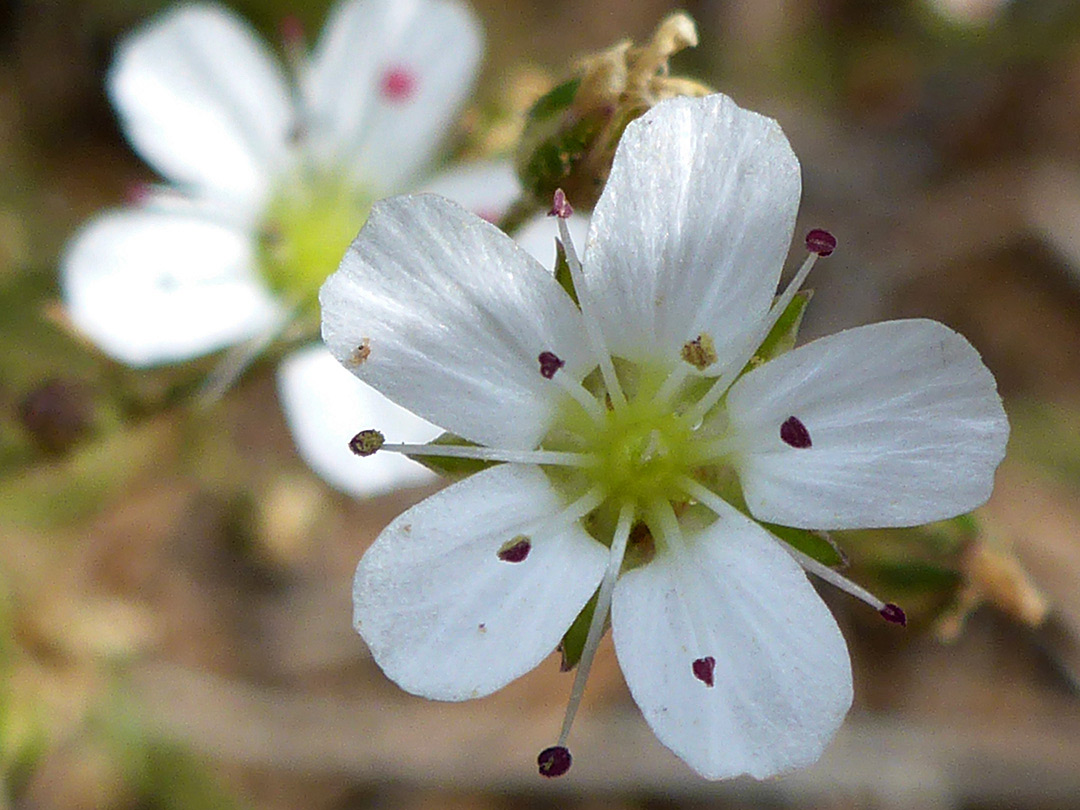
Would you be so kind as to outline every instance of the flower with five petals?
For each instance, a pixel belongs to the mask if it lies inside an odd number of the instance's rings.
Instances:
[[[183,5],[160,16],[122,42],[108,76],[108,92],[129,142],[170,184],[141,191],[132,207],[98,215],[70,242],[61,265],[63,299],[73,325],[112,357],[136,368],[178,362],[231,346],[235,352],[223,364],[225,382],[293,319],[313,316],[318,287],[334,269],[376,198],[425,185],[491,218],[500,216],[520,190],[509,164],[481,163],[462,166],[431,180],[427,169],[448,126],[470,90],[482,49],[480,26],[457,0],[350,0],[335,7],[316,46],[309,54],[295,25],[284,31],[290,76],[243,21],[219,5]],[[420,442],[438,432],[341,370],[319,344],[288,355],[278,372],[279,391],[300,452],[331,484],[354,494],[372,494],[407,483],[430,480],[428,471],[406,459],[390,457],[365,470],[346,449],[350,422],[338,413],[366,412]],[[341,405],[327,412],[327,400]]]
[[[837,729],[853,698],[850,664],[843,636],[804,572],[809,570],[861,597],[895,622],[904,615],[778,538],[775,526],[817,530],[910,526],[967,512],[987,499],[1009,430],[993,377],[966,339],[933,320],[900,320],[851,329],[774,356],[763,349],[816,259],[836,246],[827,232],[811,231],[808,258],[779,298],[776,293],[802,190],[798,162],[777,123],[718,96],[665,101],[628,126],[591,222],[580,263],[562,227],[572,284],[569,290],[502,233],[449,201],[428,194],[381,201],[321,294],[324,340],[341,363],[393,400],[459,436],[458,441],[419,445],[391,443],[373,429],[357,435],[354,450],[466,457],[489,465],[406,511],[386,528],[359,562],[354,585],[355,626],[388,676],[411,693],[446,701],[488,695],[534,667],[558,645],[571,624],[596,595],[561,737],[539,757],[541,774],[558,775],[570,767],[566,740],[594,651],[609,617],[616,654],[632,694],[658,738],[704,777],[768,776],[814,762]],[[554,214],[570,213],[558,194]]]

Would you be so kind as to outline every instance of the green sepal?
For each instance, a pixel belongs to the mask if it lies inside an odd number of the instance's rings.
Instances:
[[[814,292],[808,289],[797,292],[742,372],[744,373],[793,349],[796,343],[798,331],[806,308]]]
[[[434,456],[412,456],[414,460],[436,473],[457,480],[462,479],[488,468],[499,462],[463,458]],[[449,432],[445,432],[428,444],[435,445],[470,447],[479,447],[476,443],[469,441]]]
[[[587,638],[588,632],[596,606],[599,588],[582,609],[564,635],[558,648],[562,656],[561,671],[567,672],[573,669],[580,661]]]
[[[560,239],[556,241],[556,258],[554,275],[556,280],[580,308],[580,304],[578,298],[573,282],[569,265],[567,261],[565,248]]]
[[[834,543],[823,533],[766,523],[761,523],[767,530],[797,550],[830,567],[841,566],[847,563],[846,557]]]
[[[538,122],[543,121],[569,108],[574,100],[581,83],[581,78],[573,78],[556,86],[538,99],[528,111],[527,117],[530,122]]]

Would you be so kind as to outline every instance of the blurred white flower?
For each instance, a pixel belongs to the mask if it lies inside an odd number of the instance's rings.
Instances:
[[[114,359],[138,367],[181,361],[229,346],[236,347],[223,377],[240,368],[295,316],[314,312],[316,292],[364,221],[374,199],[420,186],[443,135],[471,88],[482,50],[481,30],[469,10],[454,0],[354,0],[336,6],[318,43],[309,55],[296,27],[284,33],[289,74],[243,21],[221,6],[185,5],[164,14],[122,42],[108,77],[108,91],[130,143],[171,185],[146,190],[132,207],[96,216],[71,242],[62,261],[62,294],[73,324]],[[319,345],[287,358],[278,375],[284,408],[302,455],[325,478],[348,493],[370,494],[431,477],[421,466],[402,458],[380,471],[362,467],[346,448],[356,420],[385,419],[417,442],[433,437],[435,429],[391,404],[337,367]],[[518,195],[519,186],[508,164],[481,163],[460,167],[429,182],[427,188],[453,198],[485,217],[498,218]]]
[[[704,777],[768,776],[814,762],[832,737],[853,699],[846,642],[803,572],[809,570],[868,602],[890,621],[903,623],[903,614],[777,538],[763,522],[802,529],[911,526],[969,511],[988,497],[1009,429],[993,378],[965,338],[928,319],[895,321],[852,329],[770,358],[764,345],[818,256],[830,253],[836,240],[821,230],[807,236],[810,255],[783,294],[774,299],[801,194],[800,167],[777,123],[717,96],[664,101],[627,127],[591,222],[582,263],[576,261],[567,228],[560,228],[580,308],[531,256],[493,227],[438,196],[406,196],[380,202],[321,294],[324,338],[337,360],[388,397],[473,444],[401,445],[392,431],[364,431],[353,440],[357,451],[468,458],[497,463],[439,492],[395,519],[363,556],[354,583],[355,626],[388,676],[412,694],[453,701],[489,695],[548,657],[591,597],[597,595],[560,740],[539,757],[541,774],[556,776],[570,768],[567,735],[608,615],[619,660],[631,692],[658,738]],[[565,217],[570,207],[556,194],[554,212]]]

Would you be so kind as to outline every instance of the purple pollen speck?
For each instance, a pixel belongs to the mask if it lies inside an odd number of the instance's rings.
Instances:
[[[512,563],[519,563],[525,560],[531,551],[531,543],[528,537],[522,535],[518,535],[506,543],[501,546],[497,553],[498,558],[502,561]]]
[[[537,761],[540,775],[550,778],[562,776],[571,768],[572,758],[568,749],[562,746],[554,746],[543,750],[538,756]]]
[[[898,624],[905,627],[907,623],[905,612],[897,605],[892,603],[888,603],[879,611],[880,615],[886,620],[892,623]]]
[[[811,448],[812,444],[811,438],[809,432],[803,423],[796,416],[791,416],[780,426],[780,437],[785,443],[794,448],[801,449]]]
[[[541,375],[546,379],[552,379],[557,371],[565,365],[565,362],[552,352],[548,351],[540,352],[538,359],[539,361]]]
[[[702,658],[692,661],[692,669],[694,676],[708,687],[714,687],[714,680],[715,658],[711,656]]]
[[[569,203],[563,190],[561,188],[554,191],[553,205],[548,214],[550,216],[556,216],[562,219],[569,218],[573,213],[573,208]]]
[[[820,229],[813,229],[806,235],[806,246],[809,251],[816,254],[821,257],[829,256],[836,248],[837,242],[834,236],[827,231]]]

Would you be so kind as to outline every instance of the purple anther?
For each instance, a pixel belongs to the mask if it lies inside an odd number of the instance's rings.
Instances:
[[[569,218],[573,213],[573,209],[567,199],[564,191],[560,188],[554,192],[552,209],[549,212],[548,216],[555,216],[564,219]]]
[[[531,542],[529,538],[523,535],[519,535],[502,545],[496,554],[501,561],[512,563],[519,563],[525,561],[531,550]]]
[[[785,443],[794,448],[801,449],[806,449],[812,447],[812,442],[809,432],[803,423],[796,416],[791,416],[780,426],[780,437]]]
[[[708,687],[714,687],[714,682],[715,658],[711,656],[702,658],[692,661],[692,669],[694,676]]]
[[[568,748],[561,746],[553,746],[541,751],[537,758],[539,774],[549,778],[562,776],[571,768],[572,758]]]
[[[897,605],[892,603],[888,603],[878,612],[886,621],[906,627],[907,622],[905,612]]]
[[[822,229],[812,229],[806,236],[806,246],[809,251],[816,254],[820,257],[825,257],[830,255],[836,248],[837,242],[834,236],[829,232]]]
[[[541,375],[546,379],[552,379],[557,371],[565,365],[565,362],[552,352],[548,351],[540,352],[538,357]]]

